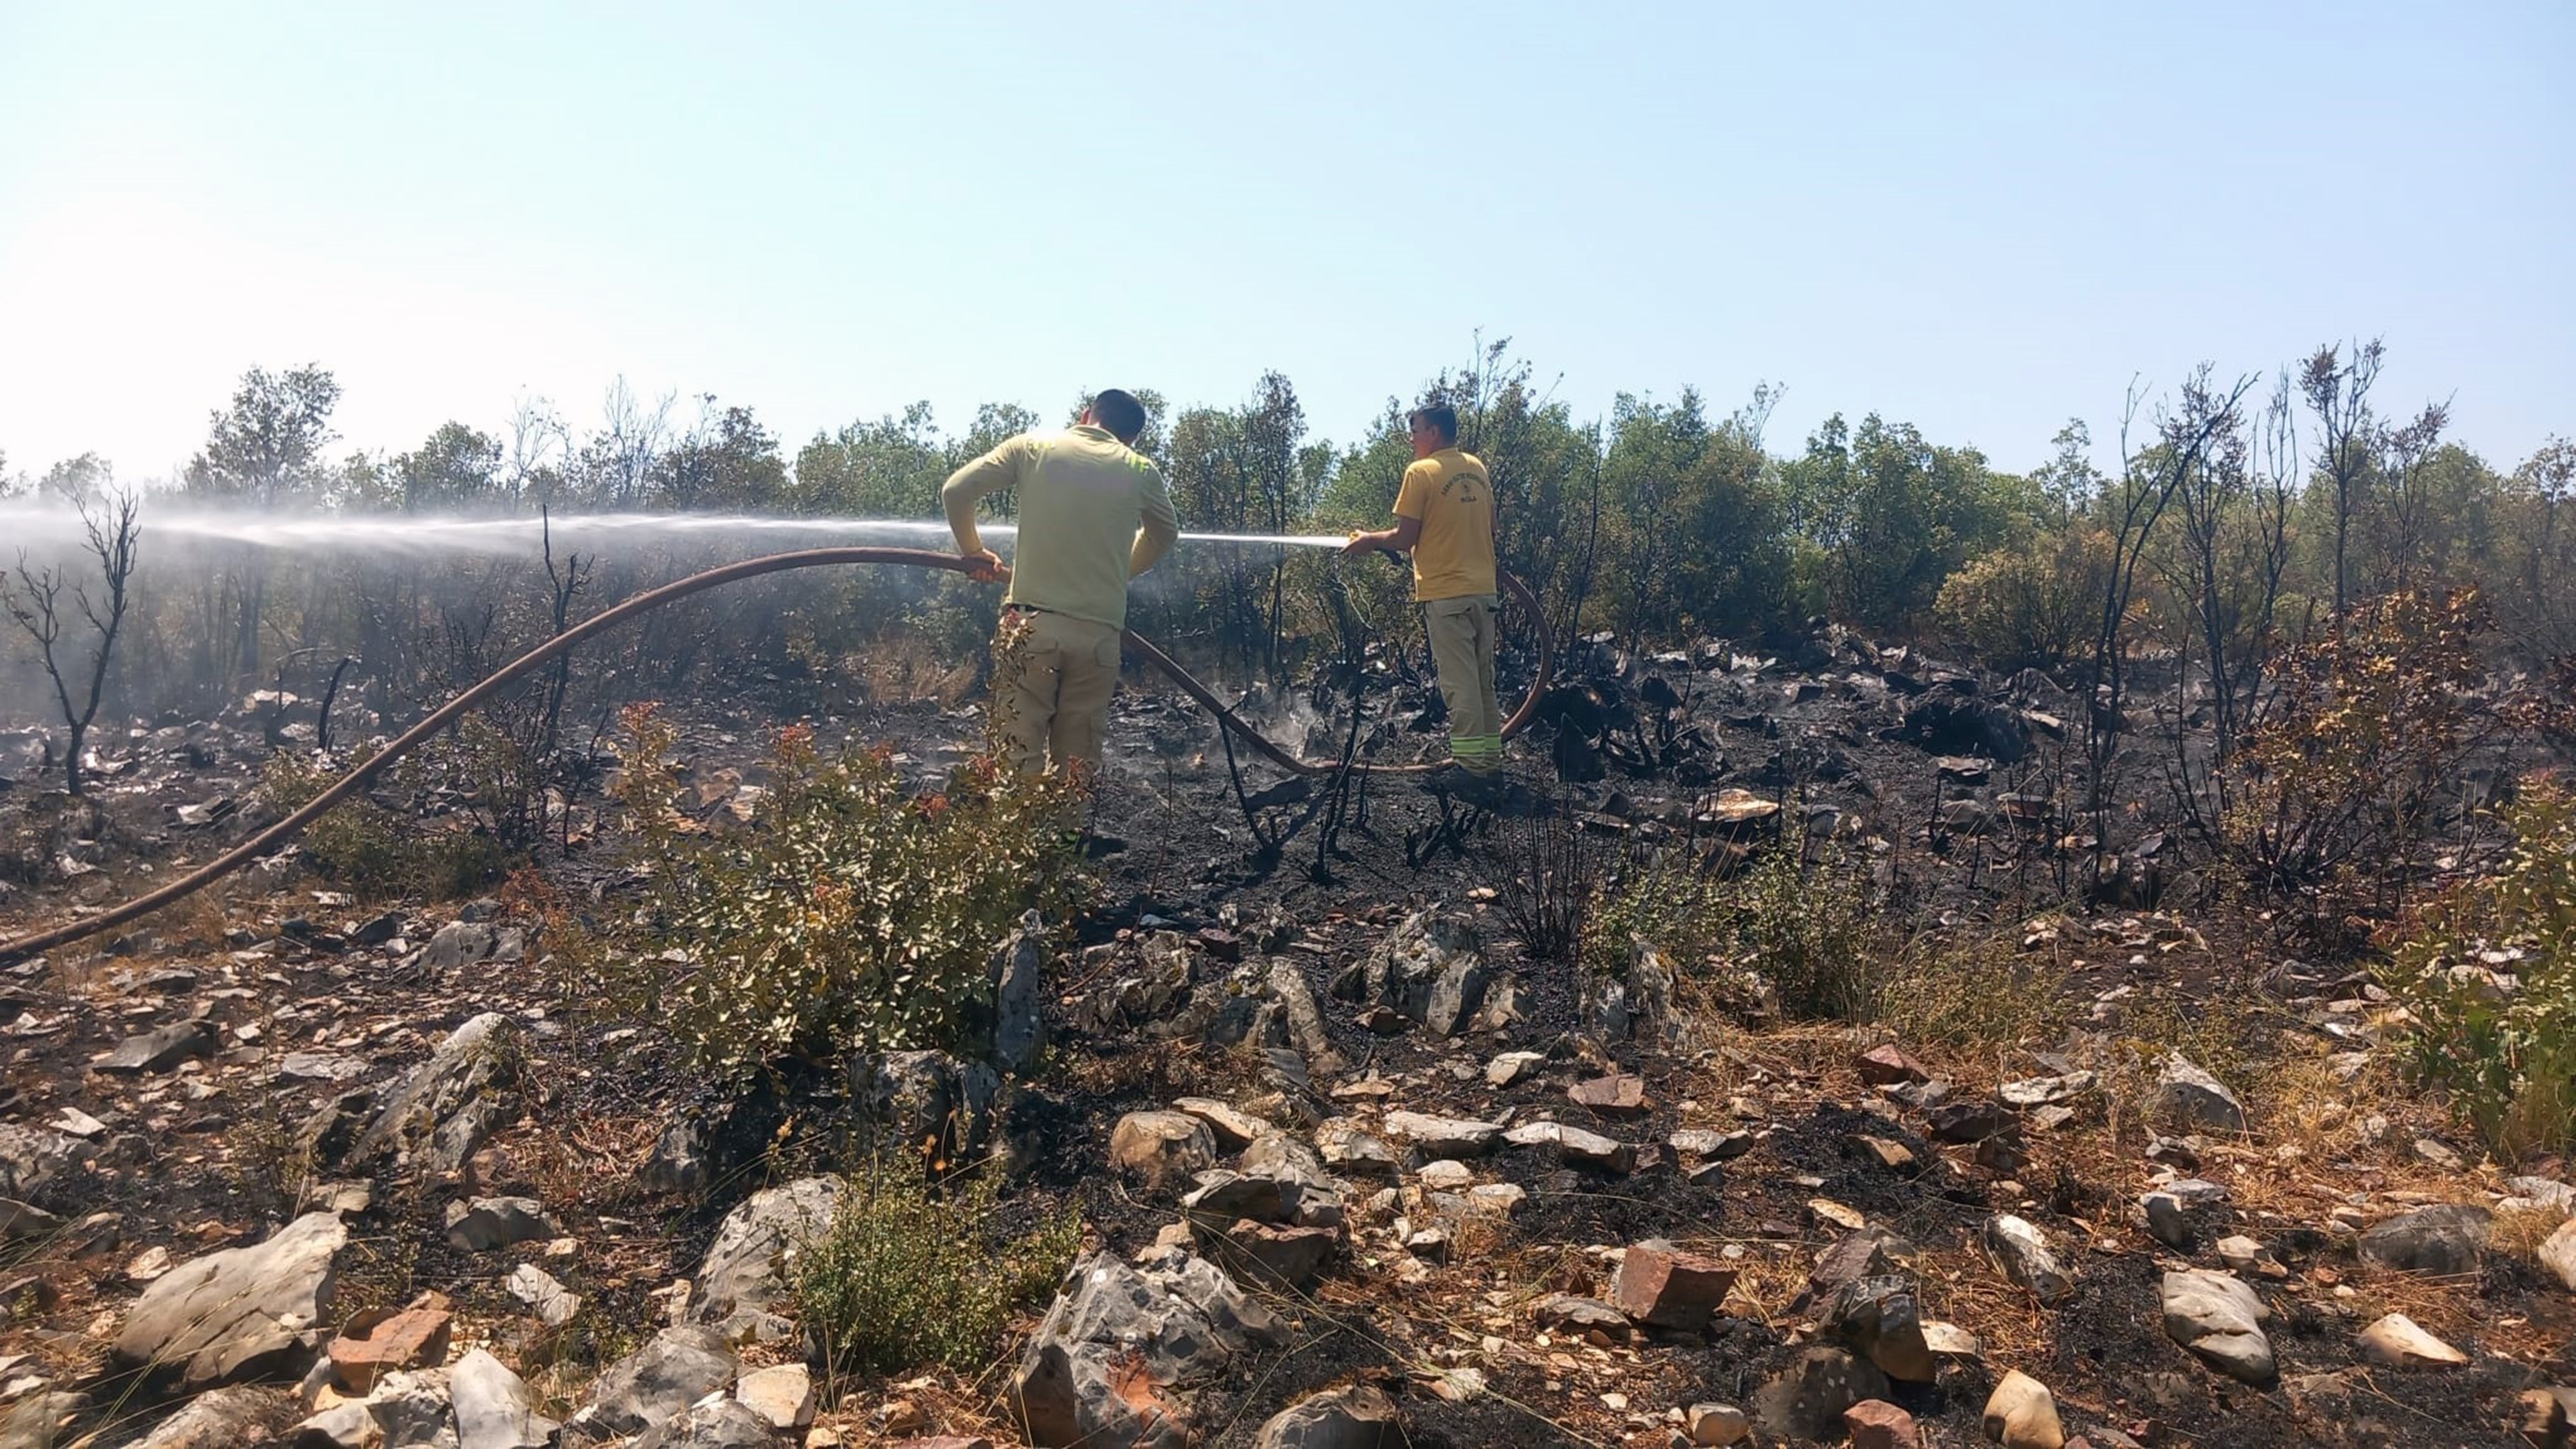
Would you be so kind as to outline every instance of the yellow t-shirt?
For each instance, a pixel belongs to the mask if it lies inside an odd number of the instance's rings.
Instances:
[[[1007,601],[1123,628],[1129,579],[1146,571],[1170,549],[1177,536],[1177,521],[1163,476],[1152,463],[1097,426],[1079,425],[1060,432],[1016,436],[953,474],[942,487],[945,511],[961,550],[981,546],[975,515],[978,498],[1008,488],[1016,493],[1018,534]]]
[[[1397,517],[1422,520],[1421,535],[1412,555],[1418,602],[1496,593],[1491,480],[1481,460],[1452,446],[1412,463],[1406,470],[1393,511]]]

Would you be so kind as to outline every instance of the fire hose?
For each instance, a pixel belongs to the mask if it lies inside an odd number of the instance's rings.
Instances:
[[[186,897],[282,846],[324,813],[363,788],[392,763],[431,738],[513,680],[562,655],[597,634],[654,609],[717,586],[773,573],[824,566],[879,564],[968,572],[973,565],[956,554],[899,547],[843,546],[780,553],[739,561],[691,575],[621,602],[551,637],[448,701],[296,810],[184,877],[99,914],[0,943],[0,961],[14,961],[107,931]],[[1293,774],[1327,776],[1344,767],[1336,763],[1303,760],[1263,736],[1159,648],[1129,630],[1123,641],[1262,757]],[[1546,628],[1540,627],[1537,669],[1529,692],[1502,728],[1505,738],[1521,733],[1533,717],[1551,676],[1552,654]],[[1507,573],[1499,581],[1536,618],[1540,609],[1533,591]],[[1406,774],[1436,769],[1437,764],[1357,764],[1349,768],[1371,773]]]

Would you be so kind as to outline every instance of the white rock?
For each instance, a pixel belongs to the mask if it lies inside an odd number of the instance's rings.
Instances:
[[[2373,1362],[2392,1367],[2442,1366],[2446,1367],[2463,1366],[2470,1362],[2468,1356],[2427,1332],[2404,1314],[2390,1313],[2361,1331],[2360,1340],[2363,1351]]]

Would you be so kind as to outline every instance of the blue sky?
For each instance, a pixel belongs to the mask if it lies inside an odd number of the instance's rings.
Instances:
[[[609,380],[750,404],[787,440],[927,398],[955,425],[985,398],[1056,410],[1089,386],[1158,386],[1178,402],[1234,402],[1270,367],[1296,382],[1316,433],[1344,440],[1485,334],[1507,336],[1581,413],[1695,384],[1723,411],[1765,379],[1787,387],[1770,439],[1788,451],[1827,413],[1877,411],[2026,468],[2070,415],[2108,440],[2132,376],[2168,386],[2197,361],[2266,372],[2333,337],[2385,335],[2390,406],[2453,396],[2456,434],[2507,467],[2576,416],[2576,5],[2508,5],[1334,5],[536,6],[42,5],[0,0],[0,446],[21,469],[94,448],[137,477],[181,463],[244,367],[320,361],[339,373],[349,445],[407,448],[449,416],[495,428],[522,392],[589,420]]]

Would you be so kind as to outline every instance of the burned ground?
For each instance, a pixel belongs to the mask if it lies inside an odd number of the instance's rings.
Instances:
[[[1590,647],[1568,662],[1519,758],[1535,800],[1501,816],[1463,809],[1396,775],[1355,785],[1330,849],[1321,844],[1331,789],[1244,759],[1239,796],[1214,725],[1182,701],[1140,686],[1121,697],[1094,828],[1125,843],[1091,865],[1090,907],[1055,938],[1048,1064],[1005,1091],[1006,1225],[1076,1208],[1088,1248],[1128,1260],[1181,1220],[1179,1197],[1109,1170],[1115,1125],[1187,1095],[1228,1101],[1310,1143],[1324,1119],[1380,1134],[1398,1109],[1514,1126],[1552,1120],[1643,1150],[1624,1172],[1565,1164],[1550,1147],[1501,1144],[1463,1164],[1476,1183],[1521,1189],[1507,1215],[1452,1213],[1424,1196],[1417,1171],[1338,1174],[1348,1220],[1328,1269],[1302,1290],[1237,1278],[1285,1324],[1287,1338],[1185,1396],[1202,1442],[1235,1445],[1315,1390],[1362,1381],[1388,1390],[1412,1445],[1671,1443],[1694,1404],[1744,1405],[1818,1337],[1818,1307],[1799,1304],[1818,1254],[1861,1224],[1884,1233],[1927,1318],[1975,1337],[1927,1383],[1890,1390],[1932,1443],[1970,1444],[1994,1381],[2015,1368],[2048,1385],[2067,1430],[2098,1444],[2518,1444],[2522,1393],[2575,1374],[2576,1298],[2524,1256],[2539,1230],[2507,1210],[2475,1274],[2425,1278],[2358,1259],[2353,1231],[2421,1204],[2529,1198],[2510,1165],[2441,1166],[2418,1142],[2470,1147],[2438,1105],[2404,1089],[2382,1044],[2392,1023],[2358,969],[2229,893],[2152,809],[2115,845],[2124,862],[2089,902],[2069,894],[2085,851],[2060,839],[2077,761],[2043,681],[1996,679],[1830,634],[1766,656],[1723,646],[1635,661]],[[561,974],[518,890],[479,904],[353,899],[287,857],[92,948],[13,968],[5,983],[6,1120],[87,1157],[47,1176],[13,1144],[13,1197],[51,1215],[11,1244],[11,1414],[33,1404],[112,1445],[136,1439],[176,1400],[112,1372],[106,1348],[143,1284],[208,1251],[257,1242],[336,1192],[350,1230],[334,1313],[400,1307],[428,1289],[452,1300],[455,1350],[482,1343],[520,1371],[552,1419],[582,1406],[598,1371],[651,1339],[727,1217],[755,1188],[842,1165],[867,1123],[842,1083],[815,1077],[735,1100],[688,1073],[656,1021],[608,1012]],[[1954,1103],[1992,1103],[2000,1082],[2093,1074],[2049,1118],[1998,1106],[2005,1149],[1942,1139],[1922,1090],[1860,1075],[1887,1028],[1726,1012],[1732,964],[1684,960],[1671,1031],[1604,1033],[1573,961],[1532,959],[1510,925],[1531,849],[1572,830],[1606,878],[1660,849],[1721,875],[1776,851],[1843,848],[1915,934],[2005,938],[2059,993],[2045,1038],[1964,1046],[1898,1039]],[[250,831],[269,734],[249,712],[138,731],[103,754],[97,813],[22,781],[5,795],[4,926],[119,899]],[[665,707],[707,828],[742,828],[778,725],[890,743],[930,783],[976,747],[974,709],[873,701],[828,679],[751,677]],[[392,1082],[485,1011],[525,1028],[512,1111],[457,1170],[321,1169],[297,1132],[343,1090]],[[1449,1035],[1336,998],[1334,982],[1426,909],[1463,917],[1513,1008]],[[2245,1098],[2248,1133],[2199,1132],[2195,1174],[2226,1189],[2189,1250],[2150,1237],[2136,1205],[2161,1180],[2141,1105],[2158,1052],[2193,1052]],[[2224,1233],[2260,1239],[2282,1263],[2260,1286],[2280,1380],[2259,1390],[2222,1378],[2163,1331],[2161,1270],[2215,1266]],[[1002,1388],[1030,1320],[991,1368],[833,1381],[819,1420],[856,1444],[940,1431],[1012,1440]],[[1621,1254],[1657,1239],[1728,1265],[1736,1282],[1705,1329],[1585,1334],[1541,1319],[1554,1296],[1604,1298]],[[1170,1027],[1263,958],[1291,962],[1321,1007],[1338,1071],[1293,1051],[1311,1084],[1283,1086],[1257,1035]],[[544,876],[565,897],[614,902],[627,877],[607,804],[589,799]],[[451,1246],[441,1212],[451,1199],[533,1196],[560,1232],[500,1254]],[[1982,1234],[2007,1212],[2036,1225],[2075,1284],[2050,1307],[2003,1275]],[[1433,748],[1418,689],[1379,675],[1361,704],[1363,756],[1396,759]],[[2471,1356],[2463,1368],[2385,1368],[2362,1358],[2355,1331],[2396,1310]],[[1188,963],[1180,991],[1143,1020],[1107,1019],[1085,1003],[1152,951]],[[1272,699],[1266,717],[1309,757],[1339,753],[1350,700]],[[206,1048],[137,1074],[96,1069],[127,1039],[196,1019],[216,1029]],[[671,1191],[640,1178],[672,1121],[695,1115],[709,1180]],[[565,1327],[544,1329],[504,1281],[524,1261],[583,1298]],[[1643,1079],[1639,1110],[1594,1112],[1569,1089],[1620,1072]],[[1526,1076],[1496,1088],[1487,1063],[1506,1050],[1540,1054]],[[1745,1134],[1723,1158],[1675,1144],[1691,1131]],[[262,1403],[276,1425],[304,1416],[280,1388]],[[793,1341],[747,1348],[745,1364],[796,1357]],[[1441,1230],[1410,1252],[1393,1226]]]

